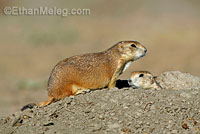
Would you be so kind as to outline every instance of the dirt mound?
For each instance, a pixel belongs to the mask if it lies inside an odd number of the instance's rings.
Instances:
[[[14,134],[44,134],[53,134],[57,133],[61,134],[72,133],[97,133],[101,134],[106,133],[112,134],[121,133],[142,133],[148,134],[153,133],[157,134],[161,133],[165,134],[169,134],[183,133],[181,134],[191,133],[200,134],[200,77],[196,77],[186,73],[176,72],[168,72],[164,73],[158,77],[158,80],[163,89],[159,90],[148,89],[150,90],[126,88],[108,90],[106,89],[98,90],[88,93],[72,97],[69,97],[43,108],[38,108],[28,109],[22,112],[18,112],[8,117],[0,118],[0,133],[5,134],[11,133]]]
[[[191,89],[198,88],[196,89],[200,88],[200,78],[192,75],[188,73],[182,73],[178,71],[174,71],[170,72],[166,72],[160,75],[162,76],[158,77],[158,80],[162,87],[166,89]]]

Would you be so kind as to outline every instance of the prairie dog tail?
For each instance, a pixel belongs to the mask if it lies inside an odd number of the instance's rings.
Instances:
[[[48,100],[44,101],[45,102],[35,103],[31,103],[26,105],[21,108],[21,111],[25,111],[23,110],[30,108],[31,109],[35,106],[42,107],[46,106],[52,103],[53,101],[54,103],[54,97],[49,97]]]

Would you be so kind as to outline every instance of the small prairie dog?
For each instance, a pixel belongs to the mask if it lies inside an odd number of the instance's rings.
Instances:
[[[67,58],[59,62],[53,69],[50,75],[48,83],[48,89],[47,87],[49,99],[45,101],[35,105],[42,107],[47,105],[53,102],[53,101],[57,101],[71,95],[76,95],[83,92],[86,92],[93,89],[98,89],[106,87],[110,89],[115,87],[116,81],[119,75],[123,73],[128,67],[134,61],[146,55],[147,49],[137,41],[121,41],[116,44],[110,48],[102,52],[84,54]],[[24,109],[34,107],[28,104],[21,109]]]
[[[132,72],[132,73],[129,79],[128,80],[129,85],[135,88],[142,88],[146,89],[155,88],[153,89],[161,88],[161,87],[156,81],[156,76],[153,76],[150,72],[146,71],[136,71]]]

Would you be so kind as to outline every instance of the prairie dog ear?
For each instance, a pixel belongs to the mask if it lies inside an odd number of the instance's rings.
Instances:
[[[124,46],[120,44],[118,47],[119,52],[123,52],[124,50]]]

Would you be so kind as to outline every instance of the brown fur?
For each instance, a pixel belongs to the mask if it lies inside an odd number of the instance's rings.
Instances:
[[[48,83],[48,94],[49,98],[46,102],[38,103],[35,105],[42,107],[47,105],[53,102],[64,98],[71,95],[76,95],[85,91],[107,87],[110,89],[111,88],[115,87],[115,84],[118,77],[122,72],[127,62],[136,60],[140,58],[140,57],[136,57],[136,51],[140,51],[140,52],[145,54],[141,56],[145,56],[146,48],[142,46],[139,42],[133,41],[123,41],[116,44],[112,47],[107,50],[102,52],[85,54],[71,57],[65,59],[59,62],[53,69],[50,76]],[[130,44],[135,44],[138,48],[131,47]]]

